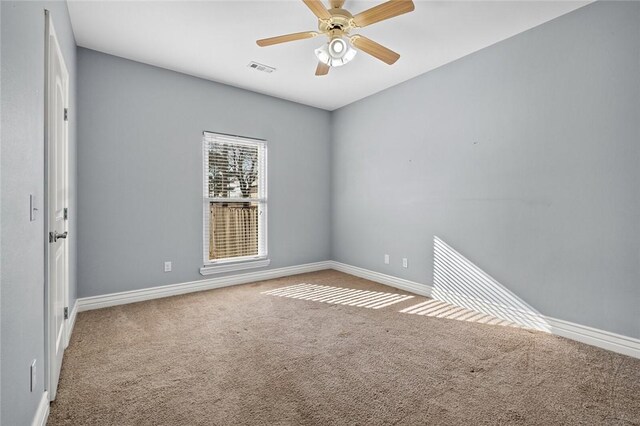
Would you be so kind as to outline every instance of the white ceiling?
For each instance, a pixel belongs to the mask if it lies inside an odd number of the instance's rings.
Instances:
[[[317,60],[313,52],[325,39],[316,38],[260,48],[254,40],[284,34],[317,29],[317,19],[301,0],[271,1],[82,1],[70,0],[68,6],[73,28],[78,45],[125,58],[329,110],[333,110],[397,84],[555,18],[590,2],[583,1],[416,1],[415,11],[356,31],[400,53],[402,57],[392,67],[360,51],[351,63],[331,70],[327,77],[314,76]],[[379,3],[375,1],[347,0],[344,7],[355,14]],[[278,70],[270,75],[246,67],[251,60],[274,67]]]

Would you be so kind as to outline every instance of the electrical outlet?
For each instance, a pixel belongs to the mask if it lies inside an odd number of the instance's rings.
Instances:
[[[385,254],[384,257],[384,262],[385,264],[389,264],[390,262],[390,258],[388,254]]]
[[[34,359],[31,364],[30,369],[30,392],[33,392],[36,386],[37,382],[37,377],[36,364],[37,360],[35,359]]]
[[[170,261],[166,261],[168,262],[164,262],[164,272],[171,272],[172,270],[172,262]]]
[[[402,265],[404,268],[408,268],[408,262],[407,258],[403,258],[402,261]]]

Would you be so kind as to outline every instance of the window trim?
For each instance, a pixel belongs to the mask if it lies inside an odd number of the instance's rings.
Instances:
[[[200,270],[201,275],[207,275],[268,266],[270,262],[268,255],[268,164],[268,148],[267,141],[263,139],[253,138],[208,131],[203,131],[201,140],[202,154],[202,208],[203,215],[202,220],[203,250],[203,266]],[[209,236],[207,232],[208,220],[208,210],[211,201],[240,202],[246,202],[250,199],[243,198],[229,198],[209,197],[208,190],[208,178],[207,147],[205,138],[211,137],[232,143],[245,143],[262,146],[263,158],[261,165],[260,177],[262,181],[262,195],[257,198],[251,198],[250,202],[257,202],[262,208],[262,228],[258,227],[259,248],[263,246],[263,252],[255,256],[247,256],[214,260],[209,259]]]
[[[200,274],[205,276],[234,271],[257,268],[269,266],[271,260],[267,258],[263,258],[263,259],[241,262],[236,261],[204,266],[200,268]]]

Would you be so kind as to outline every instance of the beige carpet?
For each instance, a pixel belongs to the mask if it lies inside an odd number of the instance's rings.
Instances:
[[[397,293],[402,292],[330,270],[275,280],[104,309],[79,314],[71,342],[64,359],[57,400],[51,406],[49,425],[360,425],[405,424],[452,425],[509,424],[556,425],[560,424],[617,425],[640,424],[640,360],[553,336],[523,329],[401,313],[402,309],[427,300],[418,296],[377,310],[260,294],[271,289],[303,283]]]

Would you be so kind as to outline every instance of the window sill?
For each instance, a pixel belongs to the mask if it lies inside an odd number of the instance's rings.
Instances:
[[[234,263],[236,262],[216,265],[211,265],[203,266],[200,270],[200,274],[205,276],[228,272],[257,268],[264,267],[268,266],[270,263],[270,259],[261,259],[259,260],[249,261]]]

